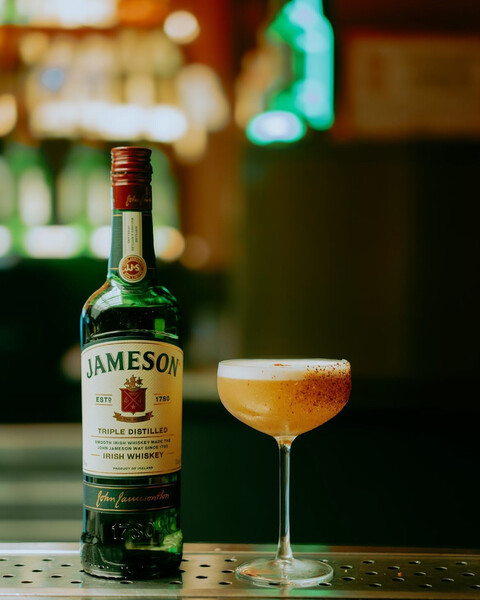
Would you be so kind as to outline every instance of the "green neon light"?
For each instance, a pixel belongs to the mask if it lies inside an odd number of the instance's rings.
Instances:
[[[246,134],[249,140],[259,145],[265,145],[277,142],[291,143],[297,141],[306,134],[306,124],[294,113],[286,111],[275,110],[262,113],[251,120],[247,127]]]
[[[295,141],[305,134],[305,120],[312,129],[323,130],[328,129],[333,124],[334,118],[333,91],[333,59],[334,37],[332,27],[324,15],[321,0],[291,0],[284,5],[266,31],[267,40],[278,45],[286,46],[289,54],[289,66],[292,76],[287,85],[276,91],[272,92],[267,100],[267,111],[254,118],[247,128],[247,137],[255,143],[266,144],[275,141]],[[293,128],[297,132],[287,139],[283,134],[276,138],[272,132],[276,128],[270,124],[274,114],[280,112],[294,115],[290,119]],[[275,121],[281,131],[281,121]]]

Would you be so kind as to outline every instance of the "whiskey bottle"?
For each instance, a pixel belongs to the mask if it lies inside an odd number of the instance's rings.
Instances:
[[[86,302],[81,315],[83,468],[84,476],[84,521],[81,542],[81,559],[84,570],[90,574],[103,577],[142,579],[165,576],[178,570],[182,552],[182,536],[179,505],[180,487],[183,353],[181,347],[179,307],[173,295],[157,282],[153,237],[150,150],[139,147],[117,147],[112,150],[112,241],[107,280]]]

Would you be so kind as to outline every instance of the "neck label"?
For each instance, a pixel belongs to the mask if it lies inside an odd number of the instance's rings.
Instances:
[[[122,213],[122,258],[119,264],[119,273],[123,280],[129,282],[136,282],[140,281],[145,277],[147,270],[146,263],[142,255],[143,238],[142,237],[142,212],[134,211],[127,211]]]

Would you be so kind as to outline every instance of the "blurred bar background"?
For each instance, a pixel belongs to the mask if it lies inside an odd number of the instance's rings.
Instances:
[[[163,283],[180,299],[185,319],[185,374],[183,514],[187,542],[273,542],[276,538],[276,448],[270,439],[236,422],[221,406],[216,393],[216,362],[236,356],[312,356],[348,358],[353,366],[353,391],[349,405],[334,421],[296,440],[293,455],[292,535],[295,542],[356,545],[478,547],[480,528],[475,481],[478,468],[478,181],[480,161],[480,5],[477,1],[333,0],[315,0],[84,0],[80,2],[0,0],[0,361],[2,366],[0,434],[0,540],[75,541],[80,535],[81,495],[79,316],[84,300],[104,282],[110,239],[109,151],[118,144],[148,145],[153,151],[154,218],[159,274]],[[328,509],[329,522],[319,518]]]

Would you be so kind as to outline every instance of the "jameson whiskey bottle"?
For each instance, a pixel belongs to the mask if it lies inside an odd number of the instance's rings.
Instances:
[[[86,302],[81,315],[84,502],[84,523],[81,541],[81,561],[86,572],[96,576],[139,579],[165,576],[177,570],[182,553],[179,504],[180,486],[183,354],[181,349],[179,309],[175,298],[157,282],[153,240],[150,150],[138,147],[113,148],[111,174],[113,210],[112,241],[107,280]]]

